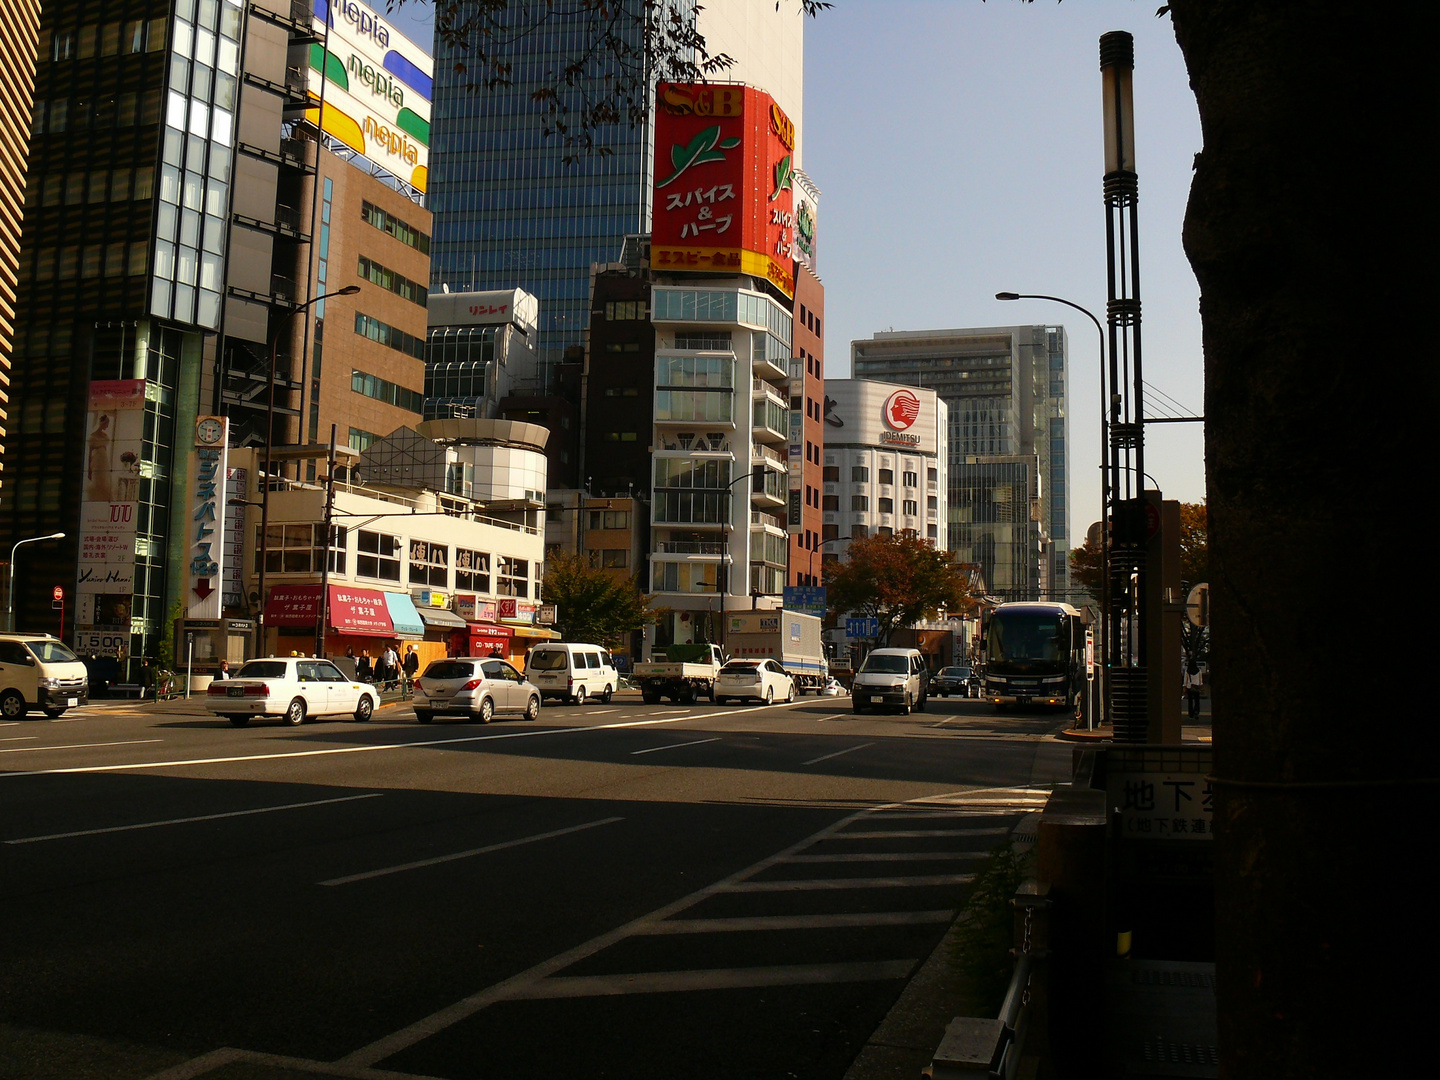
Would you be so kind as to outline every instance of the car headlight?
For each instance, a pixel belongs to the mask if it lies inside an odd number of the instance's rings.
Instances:
[[[60,679],[51,677],[41,677],[38,681],[38,686],[53,689],[59,688],[60,684]]]
[[[1042,679],[1041,682],[1047,684],[1052,684],[1063,683],[1065,680],[1065,676],[1056,676],[1054,677],[1047,677]]]

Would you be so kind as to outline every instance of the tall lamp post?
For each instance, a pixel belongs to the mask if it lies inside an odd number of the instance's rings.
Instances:
[[[259,608],[257,622],[259,629],[258,648],[263,651],[266,643],[265,608],[266,547],[268,538],[268,509],[272,470],[273,430],[278,344],[279,339],[290,319],[329,297],[357,295],[361,290],[359,285],[350,285],[333,292],[321,294],[291,309],[281,316],[270,337],[269,350],[268,388],[265,433],[264,475],[261,497],[261,533],[257,556],[259,561],[258,578]]]
[[[1102,485],[1101,541],[1100,562],[1102,577],[1102,595],[1100,601],[1101,678],[1099,719],[1102,723],[1109,711],[1105,707],[1108,682],[1106,674],[1109,654],[1107,632],[1110,586],[1108,565],[1109,525],[1111,497],[1110,476],[1107,466],[1109,443],[1109,399],[1106,392],[1106,332],[1097,317],[1086,308],[1065,298],[1044,294],[1022,294],[1014,292],[997,292],[996,299],[1002,301],[1030,299],[1059,303],[1082,313],[1093,323],[1097,331],[1099,347],[1099,381],[1102,409],[1100,466]]]
[[[843,536],[839,537],[834,537],[821,541],[817,547],[811,550],[809,560],[809,575],[813,580],[813,564],[815,553],[823,548],[827,544],[836,542],[849,541],[854,538],[850,536]]]
[[[15,560],[17,551],[20,546],[33,543],[64,538],[66,534],[62,531],[54,533],[20,540],[12,546],[9,567],[9,578],[7,600],[7,630],[13,632],[15,628],[14,619]]]

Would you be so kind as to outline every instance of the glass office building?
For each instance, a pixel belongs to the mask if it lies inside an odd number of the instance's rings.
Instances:
[[[461,54],[438,38],[429,196],[434,222],[431,281],[434,291],[446,284],[453,291],[521,288],[539,298],[538,351],[543,362],[562,360],[566,347],[583,345],[587,322],[590,265],[618,260],[625,234],[649,232],[653,134],[650,124],[618,124],[603,130],[601,138],[612,153],[581,155],[567,164],[563,138],[544,135],[538,108],[529,96],[536,83],[583,51],[588,23],[556,16],[537,32],[516,35],[512,43],[500,46],[502,58],[513,65],[513,85],[489,90],[467,87],[474,74],[454,71]],[[641,0],[625,0],[611,30],[629,47],[642,48]],[[584,103],[582,88],[563,92],[574,124]],[[588,74],[594,86],[606,72],[598,66]]]

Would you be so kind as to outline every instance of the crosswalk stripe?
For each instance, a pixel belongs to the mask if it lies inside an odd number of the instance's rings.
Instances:
[[[652,936],[776,930],[800,930],[934,924],[952,922],[958,913],[954,908],[924,911],[881,912],[684,919],[674,919],[654,924],[637,932],[637,936]]]
[[[830,839],[883,839],[1007,835],[1011,832],[1011,828],[983,828],[985,829],[883,830],[851,830],[837,833]]]
[[[788,863],[818,864],[827,863],[851,863],[964,860],[978,860],[988,857],[986,852],[934,851],[921,851],[919,852],[901,852],[799,855],[784,860]]]
[[[974,874],[944,874],[883,877],[836,878],[808,880],[746,881],[727,885],[723,891],[743,893],[838,890],[872,888],[921,887],[969,884],[974,880]]]
[[[902,960],[744,968],[707,969],[591,976],[550,977],[527,985],[512,996],[517,1000],[537,1000],[653,993],[689,992],[711,990],[894,980],[906,978],[917,962],[914,958]]]

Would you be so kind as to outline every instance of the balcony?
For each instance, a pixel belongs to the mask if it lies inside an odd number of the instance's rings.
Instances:
[[[784,522],[779,516],[759,511],[751,511],[751,526],[763,528],[767,533],[784,536],[788,535]]]
[[[753,395],[752,441],[761,443],[782,444],[788,442],[789,411],[787,400],[766,384],[762,384]]]
[[[752,444],[752,454],[751,461],[752,465],[762,464],[783,471],[788,471],[788,463],[783,455],[772,447],[757,442]]]
[[[763,380],[772,381],[788,381],[790,375],[784,360],[762,356],[752,356],[752,370],[755,376]]]
[[[656,554],[663,555],[680,555],[722,558],[725,554],[728,547],[724,543],[689,540],[685,541],[660,541],[656,548]]]
[[[771,472],[767,470],[764,474],[764,484],[753,486],[751,496],[753,506],[759,508],[783,508],[788,500],[788,482],[787,474],[780,472]]]

